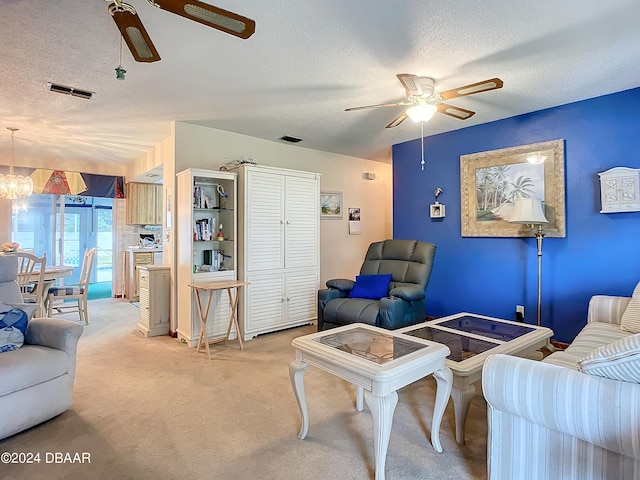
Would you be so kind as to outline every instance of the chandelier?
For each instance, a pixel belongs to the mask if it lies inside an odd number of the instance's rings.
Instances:
[[[16,199],[21,198],[25,198],[29,196],[33,193],[33,182],[31,178],[27,176],[17,175],[14,174],[14,161],[15,157],[14,146],[14,133],[19,129],[11,127],[6,128],[11,131],[11,148],[12,148],[10,165],[8,174],[4,175],[0,174],[0,198]]]

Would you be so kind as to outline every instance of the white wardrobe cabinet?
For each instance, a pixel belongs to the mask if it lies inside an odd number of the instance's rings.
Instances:
[[[259,334],[310,323],[316,319],[316,303],[319,278],[319,174],[271,167],[244,165],[239,168],[239,220],[240,279],[250,282],[241,294],[239,313],[244,339],[248,340]]]

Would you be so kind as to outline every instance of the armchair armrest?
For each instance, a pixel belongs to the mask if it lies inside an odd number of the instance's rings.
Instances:
[[[64,351],[67,355],[69,359],[69,372],[73,378],[75,374],[76,354],[78,341],[84,330],[82,326],[74,322],[60,319],[42,318],[33,318],[28,324],[25,340],[26,344],[46,346],[52,348]]]
[[[41,318],[33,318],[28,324],[25,341],[29,344],[46,346],[67,352],[75,351],[76,346],[79,338],[83,332],[83,327],[77,323],[61,319]]]
[[[332,289],[336,289],[342,292],[348,292],[352,290],[355,284],[355,281],[348,279],[331,279],[326,282],[326,286]]]
[[[627,297],[600,295],[595,295],[590,300],[588,310],[588,315],[587,319],[588,323],[597,322],[607,323],[620,325],[622,316],[631,298]]]
[[[397,297],[407,301],[425,300],[425,290],[419,285],[404,285],[402,286],[396,287],[389,291],[389,297]]]
[[[637,433],[640,428],[640,413],[637,406],[640,401],[640,385],[592,376],[565,367],[506,355],[497,354],[488,357],[483,368],[482,381],[483,392],[489,406],[490,430],[500,431],[500,425],[495,425],[491,419],[492,409],[519,417],[551,431],[557,431],[629,457],[640,458],[640,444],[637,440]]]

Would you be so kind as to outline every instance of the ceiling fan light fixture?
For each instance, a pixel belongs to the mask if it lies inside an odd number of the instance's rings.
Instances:
[[[220,30],[243,39],[249,38],[255,31],[255,21],[248,18],[220,8],[195,0],[147,0],[147,2],[154,6],[181,16],[198,22],[207,26]]]
[[[153,54],[146,42],[142,33],[138,28],[131,26],[126,28],[126,36],[128,36],[137,54],[140,58],[149,59],[153,57]]]
[[[216,25],[218,27],[222,27],[237,33],[242,33],[246,27],[243,22],[233,18],[227,17],[192,4],[186,4],[184,9],[187,14],[191,16],[202,20],[212,25]]]
[[[419,123],[423,123],[429,121],[433,116],[437,110],[437,106],[429,104],[420,104],[407,109],[406,113],[414,122]]]
[[[121,34],[136,61],[141,62],[149,63],[157,61],[161,59],[150,38],[139,18],[134,8],[127,4],[122,2],[112,3],[109,7],[109,11]]]

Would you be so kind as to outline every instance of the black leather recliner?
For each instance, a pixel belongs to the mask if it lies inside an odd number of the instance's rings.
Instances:
[[[360,271],[360,275],[392,274],[387,296],[379,299],[349,298],[349,294],[355,284],[354,280],[344,279],[333,279],[326,282],[328,289],[318,290],[318,331],[358,322],[364,323],[388,329],[396,329],[425,321],[425,292],[431,273],[436,246],[430,243],[413,240],[386,240],[370,244]]]

